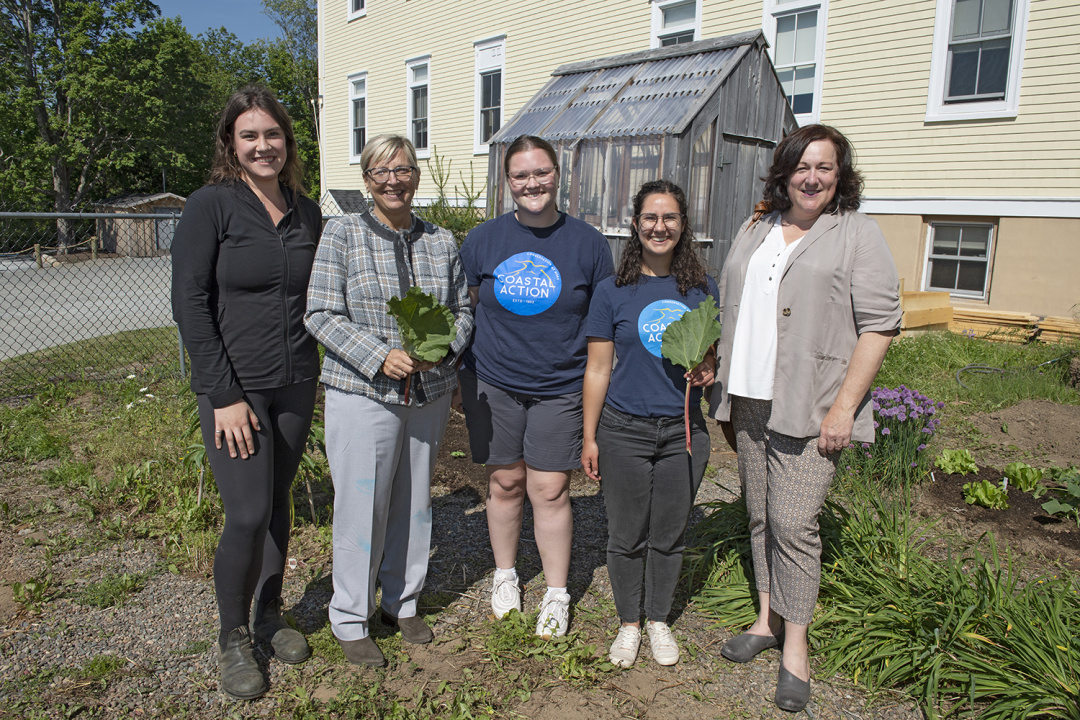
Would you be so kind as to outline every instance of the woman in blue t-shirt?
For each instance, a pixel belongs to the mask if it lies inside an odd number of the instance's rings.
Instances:
[[[485,464],[489,475],[487,518],[496,567],[491,598],[492,612],[499,618],[512,609],[522,611],[520,589],[515,567],[526,492],[533,508],[535,538],[543,566],[547,590],[541,602],[536,631],[541,637],[562,636],[567,630],[570,598],[567,589],[573,518],[569,500],[569,472],[578,465],[581,449],[581,389],[587,355],[585,325],[591,298],[598,284],[613,273],[612,255],[606,239],[595,228],[558,210],[559,166],[552,145],[534,136],[521,136],[506,149],[504,167],[516,209],[472,229],[460,251],[475,312],[475,333],[459,376],[473,462]]]
[[[714,382],[715,355],[712,349],[692,373],[685,373],[660,355],[664,329],[709,296],[718,297],[717,286],[696,253],[684,190],[665,180],[646,182],[633,198],[634,220],[616,275],[599,284],[587,319],[588,359],[583,392],[584,444],[580,462],[589,477],[599,481],[603,469],[603,491],[608,519],[608,570],[621,626],[608,654],[612,663],[623,668],[634,664],[640,643],[640,613],[644,570],[645,612],[652,656],[660,665],[673,665],[679,661],[679,649],[667,623],[682,564],[685,529],[709,457],[710,440],[700,408],[701,388]],[[692,456],[687,454],[683,415],[686,380],[691,380],[690,416]]]

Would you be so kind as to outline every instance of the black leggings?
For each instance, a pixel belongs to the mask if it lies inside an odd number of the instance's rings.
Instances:
[[[219,451],[214,444],[214,410],[205,395],[198,395],[201,429],[209,460],[225,511],[225,520],[214,563],[214,582],[223,634],[248,623],[252,598],[268,602],[280,596],[291,525],[290,489],[304,451],[314,409],[317,379],[274,389],[246,391],[245,398],[258,418],[261,428],[254,436],[255,452],[247,459],[231,458],[226,443]]]

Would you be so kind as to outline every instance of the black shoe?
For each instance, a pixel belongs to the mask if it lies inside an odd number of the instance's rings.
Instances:
[[[282,602],[281,597],[267,603],[257,602],[251,626],[252,633],[256,639],[270,644],[273,650],[274,657],[288,664],[297,664],[306,661],[311,655],[311,649],[303,635],[285,622],[280,613]]]
[[[783,631],[776,635],[769,635],[765,636],[743,633],[726,642],[721,651],[722,656],[734,662],[745,663],[750,661],[766,649],[777,647],[782,643]]]
[[[781,662],[775,695],[775,704],[781,709],[794,712],[804,709],[810,699],[810,682],[798,678],[784,668]]]
[[[348,662],[354,665],[366,665],[376,667],[383,667],[386,663],[384,656],[372,638],[369,636],[362,639],[349,641],[337,638]]]
[[[430,643],[433,639],[433,632],[423,619],[417,616],[396,618],[382,610],[381,617],[383,623],[390,627],[399,627],[403,640],[415,644],[423,644]]]
[[[268,684],[255,658],[248,627],[243,626],[230,630],[226,643],[219,647],[219,667],[221,675],[220,688],[233,697],[245,700],[253,699],[261,696],[267,692]]]

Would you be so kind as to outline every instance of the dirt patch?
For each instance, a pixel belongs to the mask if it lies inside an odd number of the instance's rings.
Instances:
[[[985,438],[979,458],[988,465],[1003,465],[1013,460],[1024,459],[1035,467],[1080,465],[1080,405],[1060,405],[1044,400],[1026,400],[1005,409],[972,417],[971,422]]]

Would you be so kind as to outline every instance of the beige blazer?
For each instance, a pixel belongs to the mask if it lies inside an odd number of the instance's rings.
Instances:
[[[779,284],[776,321],[778,340],[771,415],[767,428],[795,438],[818,437],[823,420],[837,396],[859,335],[866,331],[888,332],[900,328],[899,277],[891,254],[876,222],[859,212],[821,215],[790,257]],[[719,280],[722,327],[716,385],[711,399],[710,416],[722,421],[730,421],[730,397],[727,390],[731,350],[748,263],[778,217],[776,213],[743,225],[729,252]],[[873,419],[869,391],[856,410],[852,442],[874,442]]]

